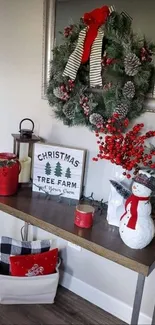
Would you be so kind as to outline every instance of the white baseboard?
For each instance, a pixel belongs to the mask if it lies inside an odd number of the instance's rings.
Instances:
[[[129,324],[130,322],[132,311],[132,307],[113,297],[108,295],[105,293],[76,278],[65,272],[60,271],[60,284],[66,288],[73,292],[92,303],[109,313],[117,317],[121,320]],[[151,318],[146,315],[142,313],[140,313],[139,321],[138,325],[146,325],[151,324]]]

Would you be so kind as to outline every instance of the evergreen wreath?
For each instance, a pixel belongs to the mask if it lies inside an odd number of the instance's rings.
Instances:
[[[99,128],[105,133],[114,133],[119,130],[130,121],[145,111],[144,102],[146,95],[151,90],[154,72],[154,67],[152,61],[152,55],[154,54],[155,46],[152,42],[147,41],[146,38],[141,38],[134,34],[131,25],[131,19],[128,15],[114,11],[110,12],[109,7],[105,6],[89,13],[85,14],[78,24],[71,25],[65,28],[64,33],[62,33],[63,43],[55,47],[53,51],[53,61],[51,62],[50,79],[47,92],[47,98],[55,113],[56,118],[62,120],[64,124],[69,126],[82,125],[89,127],[92,130]],[[97,30],[94,30],[90,22],[96,20],[96,26]],[[99,50],[100,39],[102,41],[101,46],[101,53]],[[98,21],[98,17],[103,17],[102,21]]]

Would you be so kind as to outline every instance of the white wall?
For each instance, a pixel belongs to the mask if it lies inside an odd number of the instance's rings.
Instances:
[[[93,191],[96,198],[99,199],[103,197],[106,201],[108,197],[109,187],[108,179],[112,176],[113,170],[110,164],[104,162],[100,162],[96,165],[91,159],[96,153],[96,147],[95,138],[93,134],[84,128],[67,128],[61,123],[56,121],[50,113],[51,111],[46,101],[41,99],[41,76],[42,54],[42,26],[43,4],[43,0],[0,0],[0,107],[1,111],[0,128],[0,151],[12,151],[12,142],[11,133],[18,132],[18,125],[20,120],[27,116],[33,119],[36,123],[36,132],[49,141],[67,145],[80,146],[88,149],[88,158],[86,170],[86,194],[88,195]],[[64,259],[67,259],[66,268],[67,272],[71,274],[92,286],[118,299],[131,306],[133,299],[133,294],[136,281],[136,274],[128,270],[85,250],[78,252],[68,248],[63,250]],[[137,18],[134,22],[135,26],[140,26],[141,29],[153,38],[155,25],[154,21],[155,3],[151,0],[144,3],[141,1],[121,1],[112,1],[119,9],[123,3],[123,6],[132,16]],[[155,274],[153,273],[146,282],[145,295],[143,302],[142,311],[151,317],[152,310],[155,299],[154,289],[155,283]],[[143,118],[145,120],[148,127],[154,127],[155,115],[147,113]],[[61,240],[61,246],[65,247],[66,243]],[[109,0],[107,3],[111,4]]]

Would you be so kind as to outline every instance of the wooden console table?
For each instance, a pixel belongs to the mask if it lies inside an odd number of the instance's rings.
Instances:
[[[27,224],[29,223],[40,228],[41,228],[66,240],[76,244],[105,258],[130,269],[138,273],[138,278],[134,301],[131,323],[133,325],[138,324],[138,321],[143,292],[145,279],[152,272],[155,267],[155,238],[149,246],[142,250],[134,250],[127,247],[120,238],[117,227],[109,226],[106,220],[106,215],[101,215],[96,213],[92,229],[81,229],[74,225],[74,216],[75,206],[70,206],[66,203],[59,203],[48,197],[43,194],[31,192],[31,188],[24,189],[20,189],[18,193],[14,196],[8,197],[0,197],[0,210],[12,215],[22,220]],[[152,325],[155,324],[155,312],[153,312]]]

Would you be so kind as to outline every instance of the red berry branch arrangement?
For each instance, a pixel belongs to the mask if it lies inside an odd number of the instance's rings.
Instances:
[[[145,144],[145,140],[155,136],[155,131],[149,131],[142,135],[140,132],[144,126],[144,124],[137,124],[128,132],[126,134],[118,133],[114,135],[106,135],[104,140],[100,133],[101,132],[96,132],[97,142],[99,148],[99,152],[95,158],[92,160],[97,161],[100,159],[105,159],[110,161],[111,163],[122,166],[122,168],[126,170],[123,174],[128,178],[132,177],[129,172],[135,169],[134,174],[138,173],[139,168],[147,167],[152,169],[155,168],[155,164],[152,160],[155,155],[155,149],[149,149]]]

